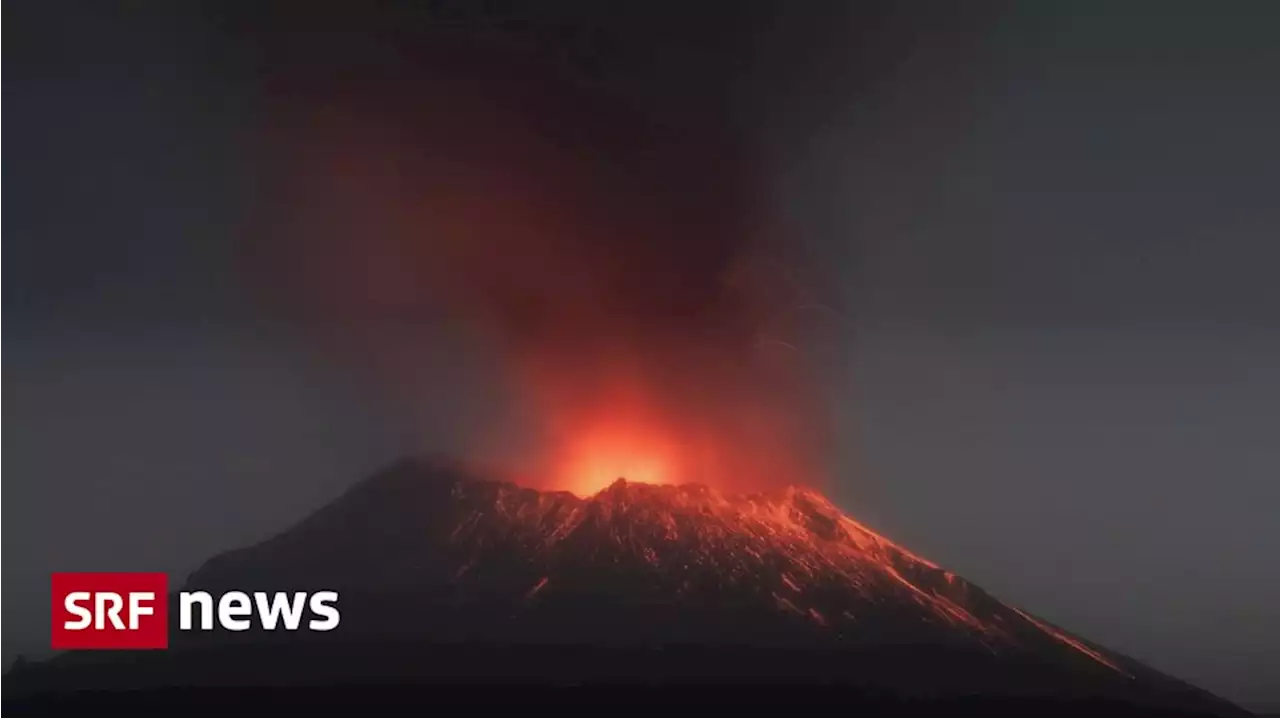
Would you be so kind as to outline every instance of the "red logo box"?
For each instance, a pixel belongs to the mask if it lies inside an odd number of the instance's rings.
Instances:
[[[168,579],[165,573],[54,573],[52,577],[52,648],[56,650],[85,649],[110,650],[133,649],[166,649],[168,645]]]

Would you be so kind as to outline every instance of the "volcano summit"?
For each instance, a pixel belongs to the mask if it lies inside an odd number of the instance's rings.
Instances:
[[[21,692],[63,689],[282,685],[394,680],[403,685],[516,681],[579,685],[618,681],[692,685],[724,680],[755,685],[797,684],[906,696],[988,696],[1099,700],[1228,715],[1240,713],[1234,706],[1032,616],[859,524],[815,491],[795,487],[772,493],[727,495],[700,485],[646,485],[620,480],[589,498],[478,479],[445,464],[406,460],[369,478],[295,526],[260,544],[218,555],[192,574],[183,589],[219,592],[256,587],[282,591],[337,590],[341,596],[342,627],[329,634],[173,632],[172,651],[135,659],[73,653],[10,673],[5,687]]]

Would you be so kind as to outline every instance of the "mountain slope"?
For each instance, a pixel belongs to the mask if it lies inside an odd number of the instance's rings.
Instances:
[[[714,679],[852,682],[912,694],[981,694],[1096,696],[1228,713],[1235,707],[1037,619],[860,525],[816,492],[793,487],[773,494],[726,496],[699,485],[656,486],[619,481],[590,499],[475,479],[444,464],[404,461],[353,487],[353,490],[280,535],[253,546],[215,556],[190,577],[184,589],[227,590],[337,590],[341,594],[342,626],[335,634],[171,633],[176,652],[250,644],[250,664],[266,655],[278,656],[256,669],[284,679],[314,677],[321,661],[332,675],[377,677],[407,671],[407,677],[540,677],[573,681],[606,678]],[[302,662],[273,654],[307,644]]]

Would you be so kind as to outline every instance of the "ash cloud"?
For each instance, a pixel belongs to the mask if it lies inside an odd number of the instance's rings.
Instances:
[[[328,323],[361,334],[360,350],[377,363],[381,348],[369,328],[393,324],[403,330],[443,318],[460,323],[499,359],[503,381],[526,409],[545,449],[522,472],[533,476],[557,473],[576,442],[622,444],[621,452],[657,453],[679,479],[747,489],[817,481],[825,435],[821,407],[801,352],[772,333],[795,299],[775,268],[759,259],[770,234],[750,156],[722,91],[732,77],[733,47],[706,47],[711,37],[732,46],[734,33],[698,34],[695,21],[683,54],[627,55],[625,47],[574,60],[583,41],[529,40],[529,27],[513,35],[443,32],[402,44],[361,49],[354,63],[327,57],[317,32],[310,45],[293,37],[290,60],[271,64],[273,131],[267,142],[275,162],[269,206],[271,277],[288,276],[282,296]],[[407,385],[416,381],[411,367],[395,380]],[[480,437],[481,452],[493,448],[490,438]]]

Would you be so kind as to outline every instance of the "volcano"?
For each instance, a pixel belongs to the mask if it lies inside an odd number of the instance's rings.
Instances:
[[[171,650],[139,657],[69,654],[7,675],[8,695],[71,689],[283,685],[394,680],[401,684],[684,685],[819,686],[868,694],[915,697],[982,696],[1116,701],[1123,705],[1223,715],[1244,714],[1228,703],[1016,608],[860,524],[815,491],[796,487],[770,493],[730,495],[699,485],[651,485],[619,479],[593,496],[541,491],[477,477],[443,462],[411,460],[377,473],[301,522],[267,541],[213,557],[189,577],[184,590],[337,590],[341,597],[341,629],[329,634],[171,631]]]

